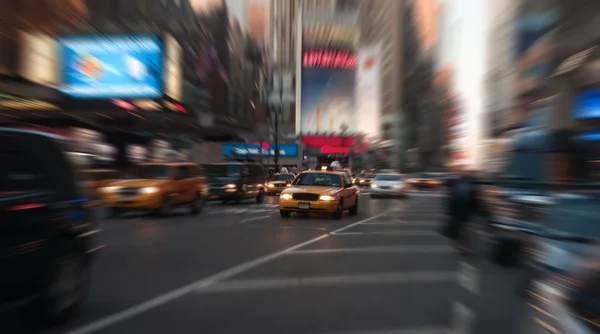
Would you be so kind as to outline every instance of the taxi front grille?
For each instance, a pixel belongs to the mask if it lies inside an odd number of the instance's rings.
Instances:
[[[135,196],[138,194],[139,190],[139,188],[133,187],[124,187],[119,190],[119,195],[123,197],[130,197]]]
[[[315,201],[317,201],[319,198],[319,194],[307,193],[294,193],[293,195],[293,199],[296,200]]]

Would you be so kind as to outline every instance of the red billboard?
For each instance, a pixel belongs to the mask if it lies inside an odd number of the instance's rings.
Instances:
[[[302,143],[309,147],[318,147],[327,146],[340,147],[344,147],[351,148],[354,144],[354,137],[334,136],[303,136],[302,139]]]
[[[303,144],[308,148],[315,147],[319,148],[321,154],[348,154],[350,150],[355,143],[355,139],[353,137],[337,136],[304,136],[302,139]]]

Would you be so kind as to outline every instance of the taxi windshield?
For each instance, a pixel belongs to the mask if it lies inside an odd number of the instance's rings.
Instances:
[[[135,170],[134,174],[136,178],[145,179],[169,179],[169,167],[165,165],[140,165]]]
[[[364,178],[371,179],[375,177],[375,175],[373,174],[366,174],[364,177]]]
[[[342,183],[340,175],[325,173],[303,173],[294,180],[293,185],[318,186],[341,187]]]
[[[277,175],[273,175],[270,179],[270,181],[290,181],[294,179],[295,178],[293,174],[281,174]]]

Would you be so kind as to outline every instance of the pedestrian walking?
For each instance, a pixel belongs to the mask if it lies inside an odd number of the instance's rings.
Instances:
[[[448,181],[448,199],[447,206],[448,220],[446,223],[446,230],[444,234],[455,241],[455,246],[461,253],[466,254],[472,253],[472,249],[470,249],[468,226],[472,217],[479,209],[479,193],[477,184],[472,174],[463,166],[457,167],[457,177]]]

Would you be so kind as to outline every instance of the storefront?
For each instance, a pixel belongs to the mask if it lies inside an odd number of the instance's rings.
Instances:
[[[346,169],[350,164],[350,157],[355,148],[355,138],[348,136],[302,136],[302,142],[306,149],[306,154],[310,160],[316,160],[318,166],[328,166],[335,161],[339,161]]]
[[[253,161],[261,163],[267,168],[275,170],[278,166],[275,165],[275,145],[271,143],[255,143],[251,144],[239,143],[228,143],[221,145],[221,154],[224,159],[238,161]],[[278,144],[279,151],[278,154],[278,164],[285,166],[288,170],[301,168],[303,159],[298,144]]]

